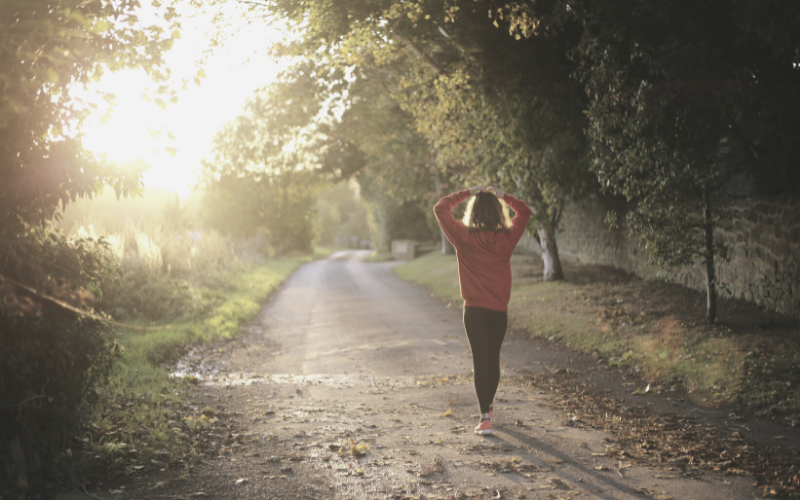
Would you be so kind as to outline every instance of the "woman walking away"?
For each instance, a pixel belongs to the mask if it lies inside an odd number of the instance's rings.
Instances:
[[[500,378],[500,351],[507,327],[507,309],[511,288],[511,276],[510,257],[525,229],[531,214],[529,207],[523,202],[495,187],[476,186],[442,198],[434,208],[435,215],[441,228],[456,249],[461,295],[464,301],[463,321],[472,352],[474,369],[474,382],[481,415],[481,422],[475,429],[476,434],[487,435],[492,433],[493,402]],[[450,212],[457,204],[471,197],[462,223],[456,220]],[[517,213],[514,219],[510,221],[506,203]]]

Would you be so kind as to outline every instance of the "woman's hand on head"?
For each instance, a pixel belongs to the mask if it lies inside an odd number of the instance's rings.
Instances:
[[[498,199],[503,199],[505,194],[502,190],[498,188],[493,186],[490,186],[486,188],[487,191],[495,195]]]
[[[482,185],[478,185],[469,189],[470,195],[473,196],[482,191],[484,191],[487,189]]]

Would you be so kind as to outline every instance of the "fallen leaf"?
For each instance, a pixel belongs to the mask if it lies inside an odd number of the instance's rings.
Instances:
[[[246,482],[248,482],[248,479],[244,478],[241,478],[236,480],[235,485],[238,486]]]

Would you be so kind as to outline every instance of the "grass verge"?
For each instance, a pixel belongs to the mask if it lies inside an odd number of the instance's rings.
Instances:
[[[186,458],[192,454],[193,445],[180,430],[180,408],[186,406],[181,396],[186,384],[192,380],[179,380],[171,377],[165,363],[174,357],[182,347],[195,343],[206,343],[233,338],[239,333],[241,325],[253,317],[272,293],[301,265],[331,252],[317,249],[314,254],[271,260],[258,264],[237,269],[223,278],[212,288],[199,289],[204,301],[211,303],[210,313],[200,321],[174,323],[155,331],[125,331],[117,334],[124,347],[123,356],[106,386],[102,388],[102,403],[98,406],[94,417],[82,440],[86,458],[94,465],[101,461],[124,474],[155,467],[168,467],[187,462]]]
[[[529,255],[515,255],[511,258],[514,282],[509,310],[509,335],[535,336],[562,341],[567,347],[602,356],[608,364],[637,373],[652,384],[651,390],[658,391],[674,385],[684,388],[697,403],[711,405],[736,403],[744,410],[791,425],[800,420],[800,340],[796,321],[740,301],[720,300],[717,324],[707,324],[704,319],[705,295],[670,283],[642,281],[615,269],[563,262],[566,280],[558,282],[542,282],[540,258]],[[401,278],[423,285],[444,299],[460,302],[456,257],[433,253],[393,268]]]

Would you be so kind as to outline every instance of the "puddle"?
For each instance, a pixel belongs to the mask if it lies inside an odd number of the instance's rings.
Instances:
[[[180,367],[171,373],[171,377],[184,378],[193,377],[204,385],[219,386],[244,386],[256,384],[297,385],[317,385],[347,387],[380,387],[384,388],[403,387],[416,385],[415,379],[411,377],[377,377],[369,375],[347,374],[307,374],[303,375],[291,374],[265,374],[245,372],[237,373],[221,373],[215,369],[205,372]]]
[[[410,376],[377,377],[372,375],[359,374],[278,374],[247,372],[235,372],[223,371],[218,368],[214,358],[220,355],[221,351],[210,350],[205,347],[197,347],[189,350],[171,369],[170,376],[177,378],[190,378],[204,385],[215,386],[245,386],[257,384],[297,385],[310,386],[317,385],[333,387],[372,387],[390,389],[397,387],[406,387],[416,385],[416,379]]]

